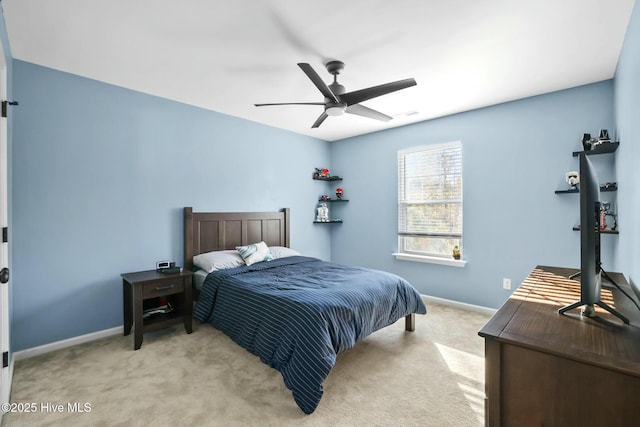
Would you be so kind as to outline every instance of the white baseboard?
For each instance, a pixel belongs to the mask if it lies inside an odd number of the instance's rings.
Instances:
[[[64,348],[92,341],[110,336],[124,333],[124,328],[122,326],[117,327],[83,335],[63,340],[19,351],[12,353],[13,360],[21,360]]]
[[[72,346],[119,334],[123,334],[124,330],[122,326],[112,328],[51,343],[15,352],[12,355],[12,361],[24,359],[47,353],[53,351]],[[497,310],[486,307],[464,303],[452,300],[445,299],[422,294],[423,300],[445,305],[451,306],[462,309],[479,312],[484,314],[493,315]]]
[[[461,309],[479,312],[485,314],[491,315],[495,314],[497,310],[491,308],[459,302],[457,301],[440,298],[422,294],[424,300],[444,305],[452,306]]]

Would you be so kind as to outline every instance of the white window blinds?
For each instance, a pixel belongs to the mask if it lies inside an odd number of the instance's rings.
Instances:
[[[462,214],[463,210],[462,187],[462,151],[461,142],[426,146],[400,151],[398,157],[398,252],[421,255],[450,257],[454,246],[462,247]]]

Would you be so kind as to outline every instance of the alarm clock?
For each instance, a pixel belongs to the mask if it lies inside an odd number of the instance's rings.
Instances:
[[[172,267],[172,266],[176,266],[174,262],[166,261],[158,261],[156,264],[156,270],[160,270]]]

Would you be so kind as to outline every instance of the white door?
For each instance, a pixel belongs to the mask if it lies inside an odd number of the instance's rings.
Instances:
[[[8,235],[4,231],[8,225],[8,193],[7,132],[7,119],[0,116],[0,351],[2,355],[0,363],[0,403],[8,402],[11,386],[11,378],[9,366],[9,317],[8,266],[8,243],[4,237]],[[6,101],[6,63],[1,43],[0,46],[0,100]],[[0,411],[0,421],[3,416]]]

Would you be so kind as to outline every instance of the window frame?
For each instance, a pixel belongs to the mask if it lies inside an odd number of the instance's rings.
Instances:
[[[451,202],[460,204],[460,215],[462,215],[464,206],[463,183],[464,177],[462,164],[463,160],[462,141],[454,141],[450,142],[424,145],[400,150],[397,153],[397,174],[398,178],[397,185],[397,235],[398,239],[397,250],[393,255],[397,259],[440,264],[461,267],[466,266],[466,260],[461,259],[457,260],[453,258],[450,254],[440,254],[424,252],[408,251],[403,247],[405,237],[414,236],[455,237],[460,240],[459,248],[464,256],[463,247],[463,221],[461,221],[461,229],[459,233],[415,232],[411,233],[406,231],[402,231],[400,210],[402,203],[408,203],[403,200],[404,194],[401,194],[401,183],[404,189],[405,178],[403,162],[408,154],[429,151],[441,151],[453,148],[459,149],[460,161],[460,175],[461,179],[459,199],[452,199],[447,201],[437,200],[418,200],[411,203],[436,204]]]

